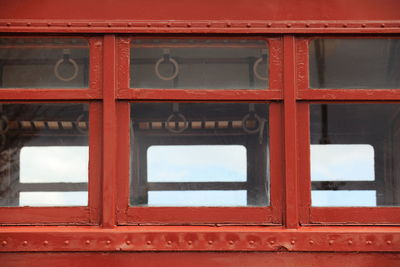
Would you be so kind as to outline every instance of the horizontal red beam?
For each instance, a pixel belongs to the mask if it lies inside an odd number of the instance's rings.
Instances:
[[[30,251],[34,252],[41,251],[337,251],[348,252],[352,251],[365,252],[379,251],[400,252],[400,229],[396,227],[304,227],[297,230],[284,229],[280,227],[245,227],[241,226],[221,227],[191,226],[161,227],[131,226],[112,229],[102,229],[95,227],[3,227],[0,236],[0,252],[23,251]]]
[[[286,33],[297,33],[314,34],[318,33],[343,34],[356,33],[361,34],[400,33],[400,20],[390,21],[337,21],[333,22],[329,21],[255,21],[251,20],[245,21],[231,21],[227,20],[213,21],[198,21],[194,20],[178,21],[155,21],[151,20],[138,22],[134,21],[69,21],[50,20],[42,21],[28,20],[24,21],[8,20],[0,20],[0,32],[10,33],[27,33],[31,32],[42,33],[154,33],[158,34],[179,33],[196,33],[200,34],[205,33],[259,34]]]
[[[248,266],[256,267],[275,266],[321,266],[328,267],[379,266],[398,266],[400,259],[400,253],[340,253],[336,252],[314,253],[291,252],[235,253],[229,253],[211,252],[207,253],[189,252],[181,253],[173,252],[153,253],[155,252],[127,253],[120,253],[116,252],[104,253],[89,252],[77,253],[1,253],[1,261],[4,266],[13,267],[21,266],[26,267],[28,262],[40,266],[55,266],[59,267],[82,266],[88,267],[95,266],[140,266],[155,267],[164,266],[185,267],[189,266],[193,267],[214,266],[225,267]]]

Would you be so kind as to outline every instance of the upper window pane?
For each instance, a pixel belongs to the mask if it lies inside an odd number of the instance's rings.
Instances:
[[[57,38],[0,38],[0,88],[84,88],[88,87],[89,75],[89,46],[87,41],[83,39]]]
[[[310,56],[309,60],[310,66],[310,88],[355,89],[387,89],[400,88],[400,39],[315,39],[310,44]]]
[[[268,87],[268,47],[265,40],[242,40],[200,39],[134,39],[131,45],[131,59],[130,88],[197,89],[264,89]]]

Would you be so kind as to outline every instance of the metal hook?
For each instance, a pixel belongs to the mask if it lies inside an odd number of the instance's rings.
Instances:
[[[261,80],[265,80],[264,81],[268,80],[268,75],[264,76],[260,75],[258,72],[258,67],[265,59],[266,61],[267,55],[267,49],[262,49],[261,55],[254,63],[253,68],[253,72],[256,77]]]
[[[180,133],[184,131],[188,128],[189,124],[186,118],[183,114],[179,112],[179,103],[173,103],[173,113],[167,118],[165,126],[167,130],[168,130],[173,133]],[[177,121],[179,126],[179,121],[180,119],[183,123],[183,127],[179,128],[179,127],[176,127]],[[174,127],[171,127],[170,125],[173,120],[174,122]]]

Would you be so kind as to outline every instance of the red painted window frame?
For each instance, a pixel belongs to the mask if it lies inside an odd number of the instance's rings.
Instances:
[[[321,224],[328,225],[332,224],[335,225],[400,225],[400,207],[311,207],[310,143],[310,126],[309,105],[315,103],[400,103],[400,89],[311,89],[309,86],[309,45],[311,41],[317,38],[332,39],[374,39],[398,38],[400,37],[391,35],[383,36],[366,36],[360,35],[356,36],[340,35],[320,36],[312,35],[300,37],[296,39],[296,75],[298,88],[297,95],[297,103],[298,109],[297,120],[302,122],[302,126],[298,128],[298,149],[303,152],[304,157],[299,157],[298,162],[298,172],[300,208],[300,224],[305,225]]]
[[[278,37],[267,38],[263,36],[221,36],[200,37],[195,35],[182,37],[176,36],[165,36],[161,38],[200,39],[251,39],[264,40],[268,43],[269,55],[269,88],[253,90],[247,89],[240,90],[218,89],[153,89],[129,88],[130,43],[132,39],[157,38],[161,35],[146,37],[138,35],[137,36],[117,38],[118,56],[118,81],[117,98],[121,101],[117,102],[119,144],[117,149],[119,157],[117,171],[118,182],[117,187],[117,220],[119,225],[144,224],[255,224],[265,225],[282,223],[281,204],[283,169],[283,140],[282,123],[283,119],[282,98],[282,70],[283,66],[282,53],[282,38]],[[129,103],[133,101],[141,101],[146,102],[151,101],[230,102],[241,102],[270,103],[270,109],[270,152],[271,156],[270,206],[264,207],[135,207],[129,206],[129,176],[130,142],[129,132],[130,108]]]
[[[67,89],[59,88],[8,88],[0,90],[0,101],[3,103],[24,103],[84,103],[89,105],[89,125],[90,131],[88,140],[89,142],[89,163],[88,202],[88,206],[68,207],[0,207],[0,225],[36,224],[59,225],[93,225],[99,223],[100,191],[99,187],[101,175],[101,135],[102,137],[101,120],[102,106],[97,100],[101,99],[102,78],[102,39],[98,37],[70,36],[25,36],[12,35],[14,36],[0,36],[6,38],[77,38],[87,40],[89,45],[89,74],[89,83],[88,88],[71,88]]]

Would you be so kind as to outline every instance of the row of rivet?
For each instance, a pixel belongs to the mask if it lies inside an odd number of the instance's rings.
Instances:
[[[160,24],[167,27],[173,27],[172,23],[156,23],[155,25],[151,23],[146,23],[145,25],[142,23],[127,23],[123,25],[119,23],[115,25],[116,24],[111,23],[107,23],[107,27],[160,27]],[[296,23],[296,28],[312,28],[320,28],[322,27],[327,28],[331,27],[336,28],[341,27],[345,28],[349,27],[349,23],[337,24],[338,23],[332,24],[324,24],[316,23],[312,24],[308,23],[302,24]],[[379,27],[384,28],[387,26],[385,23],[373,23],[369,25],[363,23],[361,24],[355,23],[350,25],[354,28],[375,28]],[[260,25],[260,23],[254,23],[258,26],[254,26],[254,24],[248,23],[244,27],[250,28],[254,27],[257,28],[261,28],[265,27],[269,28],[276,27],[281,27],[282,23],[268,23]],[[55,25],[50,22],[46,24],[49,27],[53,26],[60,27],[73,27],[72,23],[60,24]],[[232,27],[244,28],[242,22],[236,26],[230,22],[226,22],[224,26],[229,28]],[[217,28],[221,28],[221,23],[216,22],[214,23],[209,22],[205,23],[206,27],[213,27],[220,26]],[[99,27],[104,27],[104,24],[99,24],[87,23],[86,27],[98,26]],[[400,23],[389,23],[392,24],[397,24],[395,25],[390,25],[390,27],[400,27]],[[283,24],[288,28],[292,28],[293,24],[289,23]],[[176,23],[175,27],[179,28],[183,27],[181,23]],[[7,26],[13,26],[13,23],[9,22],[4,24]],[[194,25],[191,23],[186,23],[186,27],[191,27]],[[28,22],[24,25],[28,26],[33,26],[31,22]],[[78,27],[82,27],[80,23],[79,23],[74,26]],[[197,28],[202,28],[205,26],[202,24]],[[14,25],[17,26],[21,26],[19,22]],[[43,26],[41,23],[35,26]]]
[[[364,244],[371,245],[374,243],[370,240],[366,240]],[[354,244],[353,240],[349,239],[347,242],[348,245],[352,245]],[[213,245],[215,241],[211,240],[206,241],[209,245]],[[250,240],[248,243],[252,246],[256,243],[254,240]],[[327,244],[332,245],[336,242],[333,240],[329,240]],[[24,240],[21,244],[25,246],[28,245],[28,241]],[[49,241],[46,240],[42,242],[45,246],[49,245]],[[386,241],[387,246],[392,244],[392,240],[386,240]],[[7,246],[8,242],[4,240],[1,244],[3,245],[1,246]],[[64,244],[66,245],[70,245],[70,241],[65,239]],[[86,239],[85,244],[87,245],[91,245],[91,241]],[[146,244],[148,245],[152,245],[152,241],[147,239]],[[169,240],[165,242],[168,245],[172,245],[173,241]],[[227,242],[230,245],[234,245],[235,241],[231,240]],[[130,245],[133,243],[129,240],[125,241],[126,245]],[[188,245],[192,245],[193,241],[190,240],[186,242]],[[276,241],[272,240],[268,243],[274,246],[275,242]],[[107,240],[105,245],[109,245],[111,244],[111,240]],[[314,240],[309,240],[309,244],[312,245],[315,243]],[[290,240],[291,245],[292,244],[293,245],[297,242],[294,240]]]

